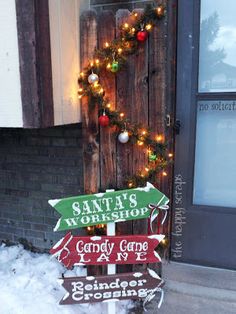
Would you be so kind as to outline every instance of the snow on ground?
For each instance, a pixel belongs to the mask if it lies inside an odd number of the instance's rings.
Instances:
[[[80,276],[86,275],[86,269],[82,267],[76,267],[73,271],[67,270],[55,259],[46,254],[38,254],[27,251],[21,245],[8,247],[3,244],[0,247],[0,314],[82,314],[90,312],[98,314],[106,314],[107,305],[100,303],[77,305],[59,305],[59,302],[66,292],[60,285],[57,280],[64,273],[65,277]],[[116,303],[117,310],[117,314],[126,314],[128,308],[132,307],[132,303],[128,301],[120,301]]]

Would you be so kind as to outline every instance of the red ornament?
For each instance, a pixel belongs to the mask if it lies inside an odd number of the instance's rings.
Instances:
[[[136,37],[139,42],[143,42],[146,41],[147,37],[148,39],[148,32],[145,30],[140,30],[142,31],[138,31],[138,34],[137,32]]]
[[[102,115],[98,118],[98,119],[100,126],[104,127],[108,126],[110,121],[109,117],[105,114],[104,114]]]

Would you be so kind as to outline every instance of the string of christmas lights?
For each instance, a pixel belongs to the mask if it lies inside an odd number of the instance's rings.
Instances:
[[[126,187],[131,188],[145,185],[147,181],[155,182],[159,173],[163,176],[167,176],[166,167],[172,161],[173,154],[167,152],[167,145],[163,134],[158,134],[154,135],[149,128],[138,124],[131,123],[124,112],[114,109],[114,106],[105,95],[105,91],[100,82],[99,76],[102,70],[105,69],[115,74],[123,68],[129,55],[134,54],[138,49],[140,44],[146,41],[149,35],[156,22],[165,16],[165,8],[162,4],[155,8],[148,4],[142,14],[135,12],[131,13],[131,20],[134,23],[124,23],[120,29],[120,36],[112,41],[104,43],[103,48],[99,49],[95,49],[93,58],[83,70],[80,74],[78,80],[79,88],[78,92],[79,98],[86,96],[88,97],[89,104],[91,111],[98,105],[99,113],[98,121],[101,127],[116,127],[116,131],[119,132],[118,141],[123,144],[130,142],[146,150],[148,158],[148,163],[144,168],[134,175],[125,179]]]

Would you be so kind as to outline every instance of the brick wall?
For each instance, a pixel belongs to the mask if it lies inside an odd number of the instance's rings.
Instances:
[[[157,3],[157,1],[143,0],[90,0],[91,6],[91,8],[97,10],[95,11],[106,10],[111,10],[114,12],[118,10],[119,9],[128,9],[131,11],[136,8],[143,8],[148,3]]]
[[[81,125],[76,124],[67,126],[36,130],[18,129],[0,129],[0,240],[6,240],[14,243],[19,241],[19,239],[25,239],[31,243],[34,247],[41,249],[47,249],[61,237],[66,232],[53,232],[53,228],[57,220],[58,215],[53,208],[48,205],[47,200],[52,199],[82,194],[83,179],[82,168],[82,154]]]

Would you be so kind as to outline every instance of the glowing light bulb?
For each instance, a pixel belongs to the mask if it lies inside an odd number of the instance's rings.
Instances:
[[[122,118],[126,115],[122,112],[119,114],[120,118]]]
[[[145,30],[149,30],[153,27],[152,26],[151,24],[147,24],[145,28],[147,29]]]
[[[122,53],[123,49],[122,51],[122,48],[118,48],[118,52],[119,54]]]
[[[108,48],[109,47],[109,43],[107,42],[105,42],[105,47]]]
[[[142,141],[138,140],[137,142],[138,146],[141,146],[145,143]]]
[[[163,176],[167,176],[167,172],[163,171],[162,174]]]
[[[128,23],[124,23],[124,27],[125,29],[129,28],[129,24]]]
[[[157,135],[155,139],[156,139],[157,142],[159,142],[163,141],[163,135]]]
[[[163,7],[159,6],[158,8],[157,6],[157,13],[158,15],[162,15],[163,13]]]

